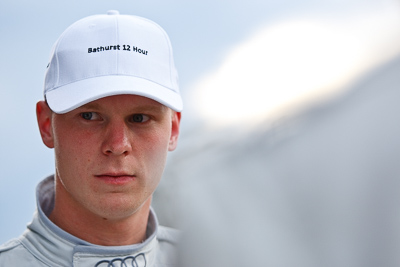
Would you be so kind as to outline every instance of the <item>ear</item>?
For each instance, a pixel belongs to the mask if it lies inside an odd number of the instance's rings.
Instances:
[[[179,112],[172,111],[172,117],[171,130],[171,134],[168,149],[170,151],[172,151],[176,149],[178,141],[180,127],[181,113]]]
[[[39,101],[36,106],[36,112],[38,125],[42,140],[45,145],[50,148],[54,148],[54,142],[52,126],[52,111],[49,107],[45,101]]]

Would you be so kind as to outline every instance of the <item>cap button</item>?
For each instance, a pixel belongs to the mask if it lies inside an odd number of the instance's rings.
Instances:
[[[119,15],[119,11],[115,10],[109,10],[108,12],[107,10],[107,15]]]

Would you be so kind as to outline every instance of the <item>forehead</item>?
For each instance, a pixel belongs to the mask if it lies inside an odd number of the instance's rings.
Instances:
[[[162,111],[166,111],[170,109],[162,104],[152,99],[145,97],[137,95],[131,95],[127,94],[125,95],[116,95],[104,97],[90,102],[79,107],[76,109],[104,109],[108,108],[117,109],[126,109],[130,110],[141,109],[149,109],[157,111],[157,110]]]

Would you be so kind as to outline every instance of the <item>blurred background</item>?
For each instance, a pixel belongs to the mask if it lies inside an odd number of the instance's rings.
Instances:
[[[42,144],[36,124],[35,103],[42,98],[44,72],[52,45],[65,28],[80,18],[116,8],[120,13],[146,17],[160,24],[170,34],[184,102],[180,143],[177,150],[170,153],[164,177],[154,197],[154,205],[162,225],[193,229],[203,237],[188,235],[186,240],[191,241],[186,254],[192,265],[222,266],[236,254],[234,266],[243,263],[278,266],[388,266],[399,262],[394,252],[399,248],[399,212],[394,209],[398,204],[398,147],[399,85],[400,21],[400,3],[395,0],[312,0],[185,1],[49,1],[16,1],[0,2],[0,103],[1,121],[0,228],[0,243],[22,234],[35,209],[35,187],[40,180],[54,172],[53,153]],[[189,253],[196,250],[210,253],[209,248],[219,252],[212,262]]]

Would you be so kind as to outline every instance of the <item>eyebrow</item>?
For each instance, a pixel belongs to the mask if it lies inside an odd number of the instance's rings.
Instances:
[[[100,109],[100,105],[96,103],[91,102],[86,104],[85,104],[79,107],[79,108],[92,109]]]
[[[132,113],[133,112],[148,112],[152,111],[154,112],[167,111],[169,108],[160,103],[160,105],[144,104],[135,104],[131,106]],[[102,108],[103,107],[99,104],[94,102],[90,102],[88,103],[83,105],[78,108],[81,108],[89,110],[101,110]]]

